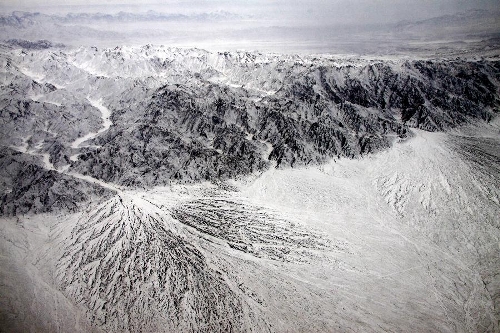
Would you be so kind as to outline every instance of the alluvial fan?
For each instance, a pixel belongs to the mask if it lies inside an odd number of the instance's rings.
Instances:
[[[265,258],[282,261],[299,261],[306,262],[312,257],[320,255],[323,251],[340,250],[345,250],[341,244],[334,244],[331,240],[317,232],[306,230],[303,226],[284,220],[261,208],[224,198],[203,198],[180,204],[172,209],[173,216],[181,222],[193,227],[206,234],[225,240],[231,247],[260,258]]]
[[[137,204],[137,200],[121,195],[88,210],[82,215],[72,233],[58,264],[58,280],[63,291],[78,303],[87,307],[90,319],[97,325],[109,331],[182,332],[222,332],[263,331],[266,327],[260,327],[245,303],[225,281],[222,273],[208,266],[203,254],[170,227],[172,219],[147,202]]]

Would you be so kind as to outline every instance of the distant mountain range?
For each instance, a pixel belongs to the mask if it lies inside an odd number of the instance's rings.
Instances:
[[[65,15],[49,15],[37,12],[25,12],[17,11],[7,15],[0,16],[0,26],[8,26],[20,28],[25,28],[34,25],[44,23],[57,23],[61,24],[80,23],[113,22],[133,22],[156,21],[208,21],[231,20],[241,19],[242,16],[226,11],[220,11],[201,13],[189,15],[174,13],[159,13],[154,11],[150,11],[143,13],[120,12],[115,14],[93,13],[69,13]]]
[[[14,12],[0,17],[0,36],[7,36],[11,39],[34,40],[49,40],[55,43],[90,46],[95,45],[110,47],[123,44],[123,40],[132,41],[134,45],[157,44],[176,46],[201,47],[217,51],[241,49],[291,53],[303,52],[349,54],[396,54],[421,52],[434,53],[461,53],[465,50],[476,52],[493,52],[499,48],[500,15],[496,12],[475,10],[451,15],[447,15],[420,21],[406,21],[395,24],[370,25],[364,24],[348,25],[312,22],[301,24],[260,17],[244,16],[228,11],[218,11],[187,14],[177,13],[162,13],[154,11],[143,12],[93,13],[46,14],[34,12]],[[463,42],[468,46],[464,49]]]
[[[53,47],[64,47],[64,44],[55,44],[47,40],[30,41],[21,39],[11,39],[6,41],[6,45],[7,44],[14,47],[20,47],[24,49],[37,49],[35,50],[47,49]]]
[[[446,24],[461,24],[465,22],[472,21],[494,21],[499,22],[500,20],[499,13],[494,11],[480,10],[476,10],[478,9],[454,14],[440,16],[418,21],[402,21],[398,24],[399,26],[412,25],[429,25],[440,26]]]
[[[400,32],[405,33],[410,32],[416,34],[425,34],[432,33],[439,34],[444,36],[456,33],[476,34],[479,33],[485,34],[500,35],[500,11],[475,10],[471,10],[469,11],[463,12],[451,15],[446,15],[418,21],[403,21],[396,24],[395,29]]]

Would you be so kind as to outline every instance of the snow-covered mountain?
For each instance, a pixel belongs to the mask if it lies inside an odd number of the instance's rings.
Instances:
[[[321,55],[302,56],[255,52],[211,52],[199,49],[158,46],[72,48],[41,42],[16,40],[0,46],[1,75],[0,232],[0,325],[4,331],[107,332],[334,332],[339,331],[496,332],[500,330],[500,246],[500,159],[499,144],[500,64],[498,57],[408,59],[401,56],[383,59]]]
[[[50,163],[60,167],[67,165],[81,173],[118,184],[137,186],[166,185],[172,180],[193,181],[223,179],[265,170],[272,164],[282,167],[315,164],[339,157],[355,157],[389,147],[396,138],[406,138],[411,127],[433,131],[446,129],[477,120],[490,121],[498,108],[497,83],[498,62],[482,60],[376,60],[286,56],[244,52],[210,53],[202,50],[180,49],[147,46],[134,48],[59,50],[28,51],[16,48],[7,53],[4,60],[8,67],[5,74],[11,81],[4,91],[5,100],[6,144],[18,147],[26,143],[29,149],[36,144],[47,146],[39,151],[48,154]],[[97,99],[112,112],[112,126],[97,137],[93,143],[78,147],[67,143],[98,126],[100,112],[90,102]],[[88,121],[84,124],[75,121],[75,111]],[[16,122],[20,111],[27,114]],[[21,127],[20,122],[31,122]],[[71,101],[71,107],[64,101]]]

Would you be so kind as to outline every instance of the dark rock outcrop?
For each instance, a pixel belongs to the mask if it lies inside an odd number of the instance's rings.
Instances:
[[[214,64],[202,61],[202,65],[212,69],[194,75],[191,83],[168,84],[155,91],[144,108],[125,111],[115,118],[116,126],[98,140],[102,149],[90,151],[82,156],[77,166],[79,170],[105,180],[132,186],[148,186],[177,181],[188,182],[231,178],[266,169],[273,163],[278,167],[291,167],[322,163],[332,158],[346,157],[353,158],[390,147],[395,137],[404,138],[412,127],[430,131],[443,131],[465,123],[478,120],[489,121],[498,112],[497,75],[498,71],[496,62],[455,60],[403,61],[352,61],[339,65],[335,59],[314,58],[307,61],[287,58],[262,64],[242,53],[223,53]],[[211,76],[218,68],[223,68],[226,76],[237,77],[242,87],[207,81],[204,76]],[[254,93],[257,85],[271,89],[266,93]],[[258,73],[266,73],[269,77],[261,78]]]
[[[2,189],[0,205],[0,215],[16,215],[30,213],[41,213],[53,211],[60,211],[73,212],[79,210],[83,204],[93,199],[110,197],[113,192],[96,185],[59,173],[53,170],[47,170],[36,163],[34,159],[16,151],[3,147],[0,153],[0,180]]]

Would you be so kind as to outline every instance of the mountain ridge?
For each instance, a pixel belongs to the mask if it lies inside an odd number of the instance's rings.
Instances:
[[[499,62],[495,60],[472,59],[396,60],[353,59],[330,56],[299,56],[244,52],[210,52],[197,49],[183,49],[149,45],[141,47],[59,49],[56,53],[50,49],[34,50],[29,54],[21,49],[7,51],[5,61],[12,64],[6,71],[11,80],[4,99],[12,113],[3,115],[8,118],[32,119],[31,113],[43,120],[43,124],[27,120],[25,129],[13,128],[10,136],[3,139],[7,146],[19,147],[20,142],[30,143],[38,155],[46,154],[53,165],[120,185],[139,186],[165,185],[171,182],[227,179],[262,171],[272,166],[290,167],[324,163],[330,159],[345,157],[354,158],[389,148],[395,139],[405,137],[411,128],[440,131],[479,120],[489,122],[497,115],[500,102],[497,94]],[[80,147],[73,147],[74,133],[57,132],[63,123],[70,127],[80,126],[74,114],[62,117],[57,125],[47,116],[59,110],[70,111],[63,101],[73,97],[71,109],[78,111],[91,128],[96,128],[105,115],[96,117],[101,112],[88,101],[100,99],[110,113],[110,124],[103,133],[97,133],[96,137]],[[27,85],[32,92],[28,97],[12,92],[25,90]],[[86,91],[81,91],[81,81],[75,81],[68,73],[86,82]],[[23,105],[27,113],[19,114],[15,105]],[[26,137],[30,131],[38,134]]]

